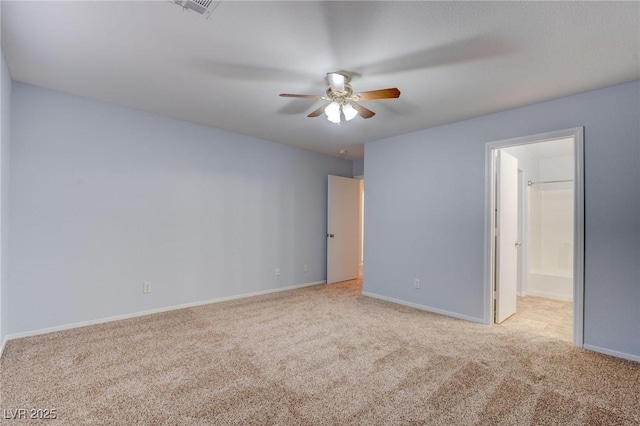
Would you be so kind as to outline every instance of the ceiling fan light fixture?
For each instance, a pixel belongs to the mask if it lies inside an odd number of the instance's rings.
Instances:
[[[309,113],[306,117],[318,117],[324,112],[329,121],[336,124],[340,124],[342,120],[349,121],[358,115],[364,119],[369,119],[376,114],[357,102],[362,101],[399,98],[400,94],[399,88],[390,88],[374,90],[364,92],[354,93],[350,83],[351,77],[349,73],[335,72],[333,73],[327,73],[326,79],[329,84],[325,96],[282,93],[281,97],[312,99],[326,101],[331,101],[328,105],[321,106]]]
[[[340,123],[340,105],[336,102],[331,102],[324,110],[328,120],[333,123],[338,124]]]
[[[350,104],[352,103],[348,103],[342,106],[342,111],[344,115],[346,120],[349,121],[356,117],[358,113],[356,109]]]
[[[327,116],[328,121],[329,121],[335,124],[340,124],[341,120],[339,115],[334,115],[330,116]]]

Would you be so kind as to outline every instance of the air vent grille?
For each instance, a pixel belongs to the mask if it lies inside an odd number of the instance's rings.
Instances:
[[[221,1],[207,0],[174,0],[175,3],[181,6],[186,9],[192,10],[208,18],[215,9],[220,2]]]

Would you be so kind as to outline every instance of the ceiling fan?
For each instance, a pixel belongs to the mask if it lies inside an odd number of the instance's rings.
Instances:
[[[392,88],[382,89],[358,93],[353,92],[350,82],[350,75],[340,72],[327,73],[326,79],[329,85],[326,91],[326,96],[298,94],[280,94],[281,97],[306,98],[311,99],[331,101],[330,103],[322,106],[310,113],[307,117],[315,117],[319,116],[324,112],[330,122],[340,124],[342,115],[346,121],[353,119],[357,114],[366,119],[373,117],[375,113],[359,104],[358,101],[363,101],[383,99],[398,98],[401,92],[396,88]]]

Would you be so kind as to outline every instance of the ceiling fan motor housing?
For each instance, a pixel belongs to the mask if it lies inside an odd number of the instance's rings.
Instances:
[[[328,98],[333,101],[341,105],[343,105],[347,102],[352,100],[355,101],[359,100],[359,96],[353,93],[352,87],[349,82],[345,82],[344,87],[344,91],[335,91],[332,87],[328,87],[326,93]]]

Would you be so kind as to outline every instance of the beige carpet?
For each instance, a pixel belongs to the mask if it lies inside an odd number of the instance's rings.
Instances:
[[[569,343],[502,327],[491,327],[457,320],[361,296],[357,282],[314,287],[171,312],[28,338],[8,342],[0,367],[2,410],[41,408],[56,409],[58,420],[33,424],[80,425],[144,425],[293,424],[318,425],[340,424],[513,425],[640,425],[640,364],[629,362],[573,348]],[[23,422],[4,419],[1,424],[19,424]]]
[[[529,333],[551,337],[564,340],[568,342],[573,342],[573,303],[568,301],[564,301],[531,296],[521,297],[517,296],[516,314],[503,321],[500,325],[519,329]]]

